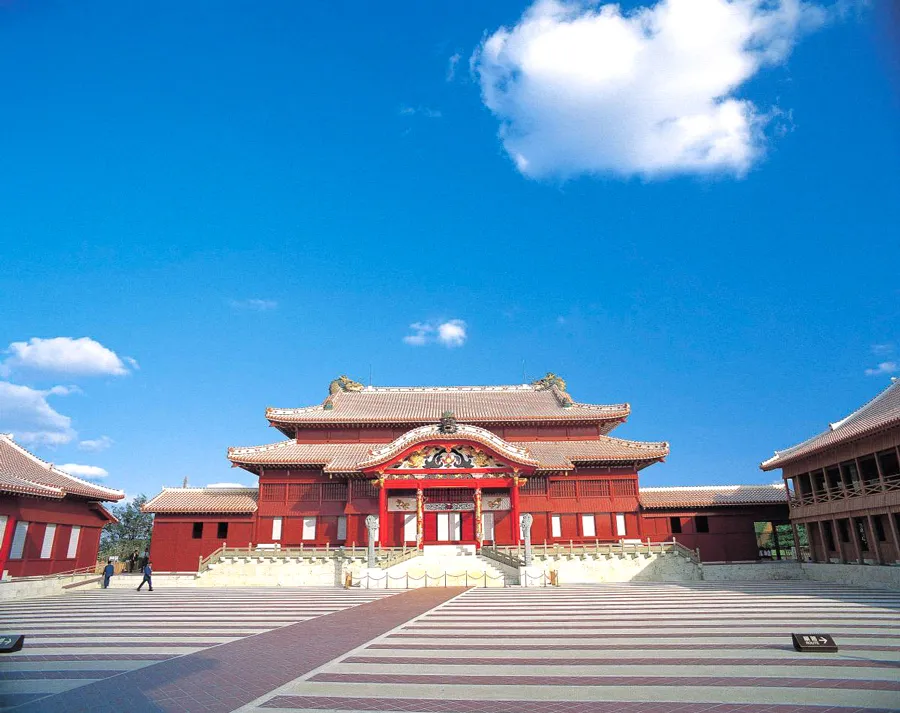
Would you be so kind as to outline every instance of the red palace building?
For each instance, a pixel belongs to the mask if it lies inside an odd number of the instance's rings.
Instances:
[[[256,544],[289,546],[366,545],[365,516],[379,516],[378,543],[384,547],[450,544],[517,544],[521,514],[533,514],[532,542],[541,543],[678,539],[710,560],[748,560],[759,556],[753,522],[787,523],[786,493],[782,486],[735,486],[719,488],[651,488],[639,492],[638,472],[668,456],[669,444],[629,441],[608,435],[630,414],[629,404],[597,405],[574,402],[561,378],[550,374],[528,385],[474,387],[366,387],[343,376],[331,382],[325,402],[306,408],[267,408],[266,417],[288,439],[271,445],[229,448],[229,461],[259,477],[259,488],[166,488],[143,507],[156,515],[150,555],[159,571],[191,571],[199,560],[224,544],[240,547]]]
[[[124,498],[124,493],[79,479],[38,458],[17,444],[9,434],[0,434],[0,571],[13,577],[55,574],[93,566],[97,563],[100,536],[103,526],[116,520],[101,504],[105,501],[116,501]]]

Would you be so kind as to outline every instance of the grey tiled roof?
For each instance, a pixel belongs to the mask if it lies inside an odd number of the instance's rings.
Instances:
[[[475,424],[531,421],[586,422],[617,422],[625,419],[630,413],[629,404],[596,405],[574,402],[569,395],[556,387],[540,388],[530,385],[476,387],[368,387],[360,391],[340,391],[332,395],[321,405],[301,408],[267,408],[266,418],[274,424],[306,424],[327,423],[366,424],[387,423],[416,424],[437,422],[445,411],[452,411],[457,420]]]
[[[680,507],[689,507],[694,508],[703,507],[734,506],[760,504],[787,504],[785,487],[780,484],[776,485],[689,486],[685,487],[652,487],[639,489],[639,501],[645,509],[660,509]]]
[[[249,513],[257,511],[257,488],[213,487],[204,488],[163,488],[162,492],[150,500],[142,507],[142,511],[153,513]]]

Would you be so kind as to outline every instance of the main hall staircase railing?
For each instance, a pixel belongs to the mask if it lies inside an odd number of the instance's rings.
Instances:
[[[275,547],[268,545],[251,545],[242,547],[230,547],[223,545],[205,557],[199,557],[197,574],[207,571],[211,566],[219,563],[225,559],[270,559],[275,560],[304,559],[366,559],[367,551],[365,547],[333,547],[327,544],[323,546]],[[406,547],[376,548],[376,565],[385,568],[419,555],[418,549]]]
[[[676,541],[660,542],[621,542],[613,543],[596,541],[592,543],[568,541],[570,543],[547,543],[532,545],[532,552],[534,557],[545,557],[596,555],[610,556],[632,554],[658,554],[673,553],[687,558],[696,563],[700,562],[699,552],[691,549]],[[516,567],[524,565],[524,545],[517,546],[486,546],[481,549],[481,554],[505,564]]]

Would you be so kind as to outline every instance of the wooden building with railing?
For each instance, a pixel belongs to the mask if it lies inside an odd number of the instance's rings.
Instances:
[[[884,564],[900,563],[900,382],[893,380],[889,386],[869,402],[845,418],[830,424],[826,430],[788,449],[780,451],[759,466],[766,471],[781,469],[790,493],[790,516],[792,525],[806,528],[814,561],[825,562]]]

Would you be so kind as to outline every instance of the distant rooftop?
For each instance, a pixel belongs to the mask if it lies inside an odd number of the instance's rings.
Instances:
[[[900,381],[893,381],[890,385],[865,405],[839,421],[830,424],[826,430],[792,447],[776,452],[773,457],[763,462],[760,466],[764,471],[780,468],[799,459],[869,435],[888,428],[900,426]]]
[[[143,505],[142,511],[153,513],[251,513],[257,511],[257,487],[238,487],[212,486],[205,488],[174,488],[164,487],[162,492]]]

